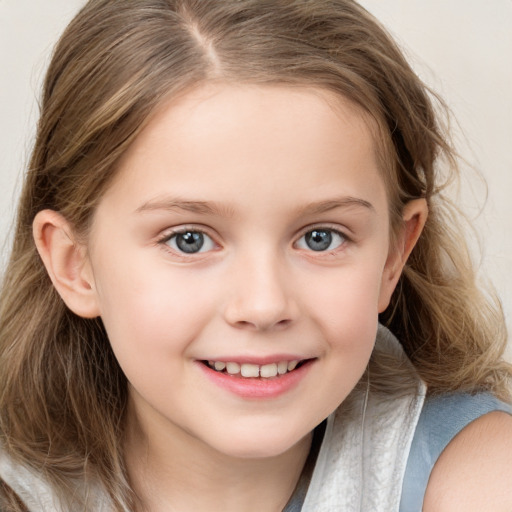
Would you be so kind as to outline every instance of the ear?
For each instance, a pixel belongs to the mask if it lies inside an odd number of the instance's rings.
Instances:
[[[401,231],[398,235],[398,239],[395,246],[391,248],[384,268],[381,285],[378,308],[379,313],[383,312],[389,304],[393,292],[397,284],[405,264],[421,234],[428,216],[428,208],[426,200],[422,198],[408,202],[404,207],[402,217],[403,222]]]
[[[68,307],[76,314],[85,318],[93,318],[99,316],[92,272],[86,254],[86,248],[76,242],[73,230],[68,221],[60,214],[51,210],[43,210],[38,213],[33,222],[33,235],[37,249],[55,288]]]

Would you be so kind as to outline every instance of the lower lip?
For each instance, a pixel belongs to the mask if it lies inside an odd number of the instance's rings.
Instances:
[[[230,392],[243,398],[254,399],[272,399],[286,393],[296,387],[299,383],[306,375],[315,360],[309,360],[297,369],[283,375],[272,378],[244,378],[239,375],[235,376],[215,371],[199,361],[197,363],[208,378],[218,386],[227,390]]]

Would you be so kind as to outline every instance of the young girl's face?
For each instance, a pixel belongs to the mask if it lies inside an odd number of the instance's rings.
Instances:
[[[321,91],[282,87],[212,85],[199,88],[162,107],[138,138],[121,163],[117,177],[100,202],[93,221],[88,250],[88,266],[94,297],[115,354],[128,380],[132,409],[144,432],[189,441],[237,457],[264,457],[282,453],[298,442],[342,402],[364,373],[374,343],[378,313],[386,307],[400,268],[399,256],[390,251],[388,205],[385,186],[379,171],[370,121],[352,104]]]

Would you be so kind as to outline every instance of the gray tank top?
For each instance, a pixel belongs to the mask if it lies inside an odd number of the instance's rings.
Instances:
[[[420,415],[411,447],[406,468],[399,512],[421,512],[424,497],[430,474],[437,460],[444,449],[457,433],[474,420],[490,412],[501,411],[512,414],[512,407],[500,401],[489,393],[480,393],[473,395],[465,393],[452,393],[436,396],[431,396],[426,399]],[[315,430],[311,451],[295,491],[283,512],[300,512],[305,498],[325,428],[323,424]]]
[[[449,443],[462,429],[473,421],[490,412],[501,411],[512,414],[512,408],[488,393],[480,393],[473,395],[465,393],[450,393],[426,398],[416,429],[409,454],[403,486],[400,507],[400,512],[421,512],[423,501],[430,474],[438,458]]]

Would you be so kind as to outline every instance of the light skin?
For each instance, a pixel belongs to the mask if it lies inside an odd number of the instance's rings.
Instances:
[[[130,395],[126,455],[130,478],[146,507],[153,512],[167,510],[280,511],[292,493],[310,446],[310,432],[344,400],[364,371],[374,344],[378,313],[386,308],[401,271],[428,215],[425,200],[412,201],[403,211],[404,224],[395,247],[390,244],[387,192],[378,164],[372,122],[351,103],[318,90],[223,85],[204,86],[162,106],[123,158],[116,177],[98,205],[86,246],[80,244],[66,220],[54,211],[39,212],[34,223],[35,241],[57,290],[74,313],[86,317],[101,316],[119,362],[128,379]],[[205,361],[250,361],[263,364],[284,359],[309,360],[293,387],[266,398],[241,396],[218,385]]]
[[[481,417],[462,430],[449,444],[439,458],[431,473],[424,500],[423,512],[477,512],[481,511],[508,512],[512,511],[512,494],[511,490],[512,474],[512,416],[502,412],[493,412]]]

